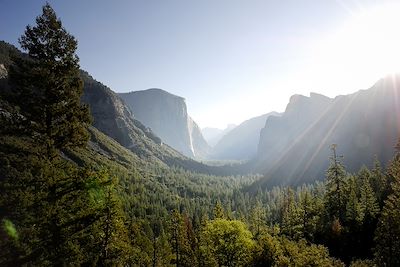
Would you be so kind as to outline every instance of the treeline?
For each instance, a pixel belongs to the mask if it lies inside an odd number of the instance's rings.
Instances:
[[[99,139],[111,152],[113,145],[89,126],[90,120],[87,107],[81,104],[82,83],[79,77],[78,59],[75,54],[77,42],[63,27],[52,8],[48,4],[43,7],[43,14],[36,19],[36,27],[28,26],[20,41],[21,47],[27,51],[28,56],[14,58],[9,68],[9,82],[1,91],[0,128],[0,266],[173,266],[345,266],[400,266],[400,155],[396,155],[384,171],[377,159],[371,171],[364,166],[357,174],[348,174],[336,153],[336,146],[332,146],[332,157],[325,181],[297,188],[277,187],[251,193],[244,190],[258,176],[220,177],[194,173],[178,168],[168,168],[157,164],[130,161],[121,149],[113,161],[99,156],[86,145],[90,136],[92,143]]]

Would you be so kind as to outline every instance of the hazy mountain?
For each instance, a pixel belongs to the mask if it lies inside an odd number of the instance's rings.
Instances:
[[[261,133],[260,141],[258,150],[257,169],[265,173],[265,179],[256,185],[291,184],[298,184],[324,179],[331,152],[329,148],[331,144],[338,144],[337,150],[339,154],[344,156],[343,161],[349,172],[355,172],[364,164],[372,165],[375,154],[384,164],[393,157],[395,144],[400,133],[400,88],[396,85],[400,83],[400,76],[382,78],[372,88],[332,99],[312,93],[310,97],[296,95],[292,97],[282,117],[270,117]]]
[[[214,159],[227,160],[244,160],[249,159],[255,156],[257,152],[257,148],[259,141],[260,131],[265,125],[267,118],[271,116],[279,116],[279,113],[271,112],[245,121],[231,130],[223,136],[221,138],[217,144],[213,148],[210,157]]]
[[[223,136],[237,126],[234,124],[228,124],[226,128],[224,129],[214,128],[210,127],[206,127],[202,129],[202,133],[204,138],[211,147],[215,146]]]
[[[151,129],[155,133],[166,143],[187,156],[199,158],[203,158],[208,154],[209,148],[207,143],[204,139],[200,130],[196,123],[190,117],[187,112],[187,108],[184,98],[172,94],[160,89],[147,89],[149,90],[138,91],[127,93],[120,93],[119,95],[134,113],[135,118]]]

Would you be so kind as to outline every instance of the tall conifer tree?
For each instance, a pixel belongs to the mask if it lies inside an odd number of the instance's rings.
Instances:
[[[347,189],[346,172],[344,167],[336,153],[336,149],[337,145],[333,144],[331,147],[333,154],[331,158],[331,163],[327,171],[326,175],[327,179],[326,190],[326,207],[330,216],[331,220],[334,218],[342,222],[344,221],[346,206],[346,187]]]
[[[392,193],[386,200],[375,233],[375,241],[376,245],[375,250],[375,257],[376,261],[379,266],[400,266],[400,211],[399,207],[400,201],[400,153],[398,153],[391,164],[388,171],[388,175],[393,181],[391,185]],[[397,149],[400,149],[399,145]]]
[[[43,5],[43,14],[36,18],[36,26],[27,26],[24,34],[19,38],[20,47],[25,50],[29,57],[18,59],[10,73],[10,79],[15,95],[14,99],[19,102],[21,116],[25,118],[23,127],[34,140],[45,147],[47,159],[53,158],[57,150],[72,146],[81,146],[86,144],[88,139],[87,125],[90,121],[88,108],[79,102],[83,91],[83,84],[79,75],[79,60],[76,54],[77,42],[75,38],[64,29],[61,22],[57,17],[55,12],[50,5]]]

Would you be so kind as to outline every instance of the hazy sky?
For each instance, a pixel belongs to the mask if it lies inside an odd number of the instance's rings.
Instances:
[[[141,90],[149,88],[161,88],[185,98],[190,114],[201,127],[211,126],[223,128],[229,123],[239,123],[246,119],[272,111],[283,111],[291,95],[296,93],[308,95],[310,91],[332,96],[367,88],[384,74],[400,70],[399,8],[398,1],[324,0],[305,1],[297,0],[290,1],[278,0],[273,1],[233,0],[130,0],[50,1],[67,30],[77,38],[79,43],[78,53],[81,67],[91,73],[93,77],[118,92]],[[0,0],[0,38],[15,45],[27,24],[34,24],[35,17],[40,14],[44,1],[32,0]]]

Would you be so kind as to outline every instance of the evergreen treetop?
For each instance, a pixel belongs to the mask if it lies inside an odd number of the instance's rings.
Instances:
[[[21,46],[28,54],[28,58],[19,58],[15,60],[15,64],[10,71],[10,81],[13,86],[13,95],[10,99],[16,101],[19,106],[21,115],[25,118],[20,128],[37,142],[45,147],[47,158],[53,158],[57,150],[69,147],[86,145],[88,138],[87,125],[90,121],[88,108],[80,103],[80,98],[83,92],[83,84],[79,75],[79,60],[76,54],[77,42],[74,37],[65,30],[50,5],[46,4],[43,8],[43,14],[37,17],[35,26],[27,26],[24,34],[20,37],[19,42]]]

